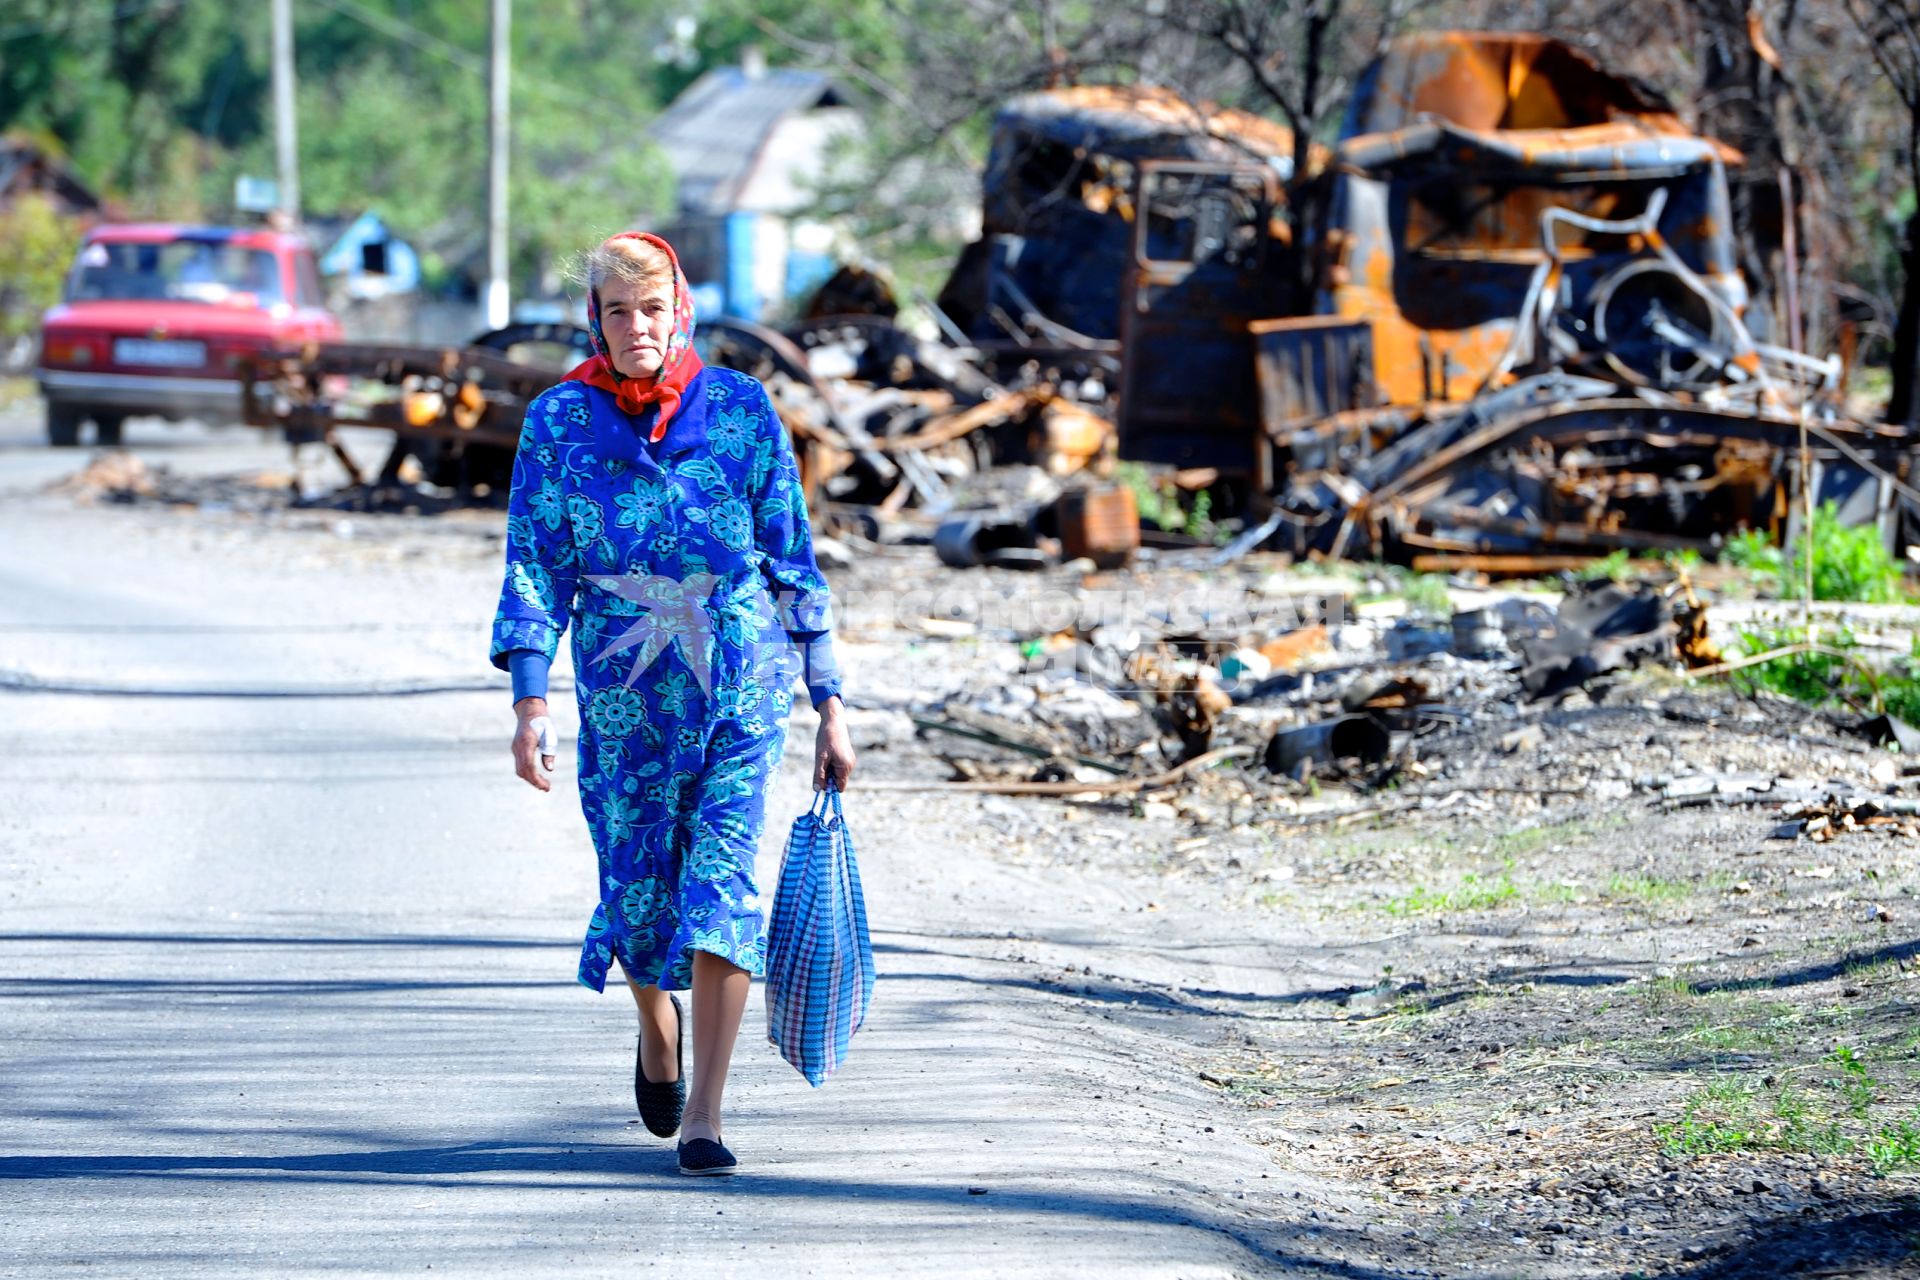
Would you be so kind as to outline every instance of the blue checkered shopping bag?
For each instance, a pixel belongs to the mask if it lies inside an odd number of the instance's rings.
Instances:
[[[875,982],[875,969],[855,851],[844,821],[838,788],[830,787],[794,822],[786,847],[770,921],[766,969],[766,999],[769,1039],[811,1085],[818,1086],[843,1063],[852,1034],[864,1024]]]

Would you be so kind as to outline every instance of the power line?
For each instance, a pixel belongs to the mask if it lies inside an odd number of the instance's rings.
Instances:
[[[402,20],[370,9],[354,0],[316,0],[323,6],[422,51],[434,55],[479,77],[489,75],[489,60]],[[604,114],[611,111],[639,124],[649,123],[648,118],[628,113],[607,105],[572,87],[527,76],[523,68],[516,68],[513,87],[533,89],[559,100]]]
[[[355,0],[317,0],[325,7],[423,51],[434,55],[475,74],[484,75],[488,71],[485,59],[397,18],[369,9]]]

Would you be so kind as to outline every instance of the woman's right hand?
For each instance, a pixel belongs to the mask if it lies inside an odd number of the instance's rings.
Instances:
[[[553,771],[556,762],[557,732],[549,715],[546,700],[540,697],[527,697],[514,704],[518,722],[512,746],[516,772],[519,777],[543,792],[551,791],[551,783],[547,775]]]

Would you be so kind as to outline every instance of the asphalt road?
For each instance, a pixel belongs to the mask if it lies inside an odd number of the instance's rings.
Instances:
[[[38,446],[31,408],[0,417],[0,715],[10,744],[0,774],[0,1275],[589,1275],[629,1269],[721,1275],[1229,1277],[1274,1270],[1274,1211],[1293,1191],[1263,1150],[1205,1126],[1203,1087],[1153,1059],[1151,1036],[1077,1019],[1015,959],[1041,939],[1058,959],[1121,941],[1125,906],[1101,884],[1062,884],[950,849],[942,833],[966,814],[896,792],[848,796],[872,907],[882,975],[873,1017],[840,1075],[813,1091],[767,1046],[757,987],[735,1062],[726,1132],[744,1167],[735,1180],[687,1179],[632,1116],[632,1009],[621,992],[597,997],[571,980],[595,871],[568,769],[544,798],[511,777],[505,683],[483,663],[497,552],[361,554],[365,541],[199,513],[74,504],[36,491],[87,456]],[[286,448],[244,432],[134,422],[128,440],[142,457],[213,471],[285,465]],[[805,808],[811,725],[801,716],[770,808],[760,876],[771,885],[786,825]]]

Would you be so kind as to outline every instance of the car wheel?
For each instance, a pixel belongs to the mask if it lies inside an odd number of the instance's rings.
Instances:
[[[117,446],[121,444],[123,435],[124,415],[99,413],[94,416],[97,444],[101,446]]]
[[[47,407],[46,427],[49,444],[58,447],[77,446],[81,414],[76,406],[55,403],[49,403]]]

